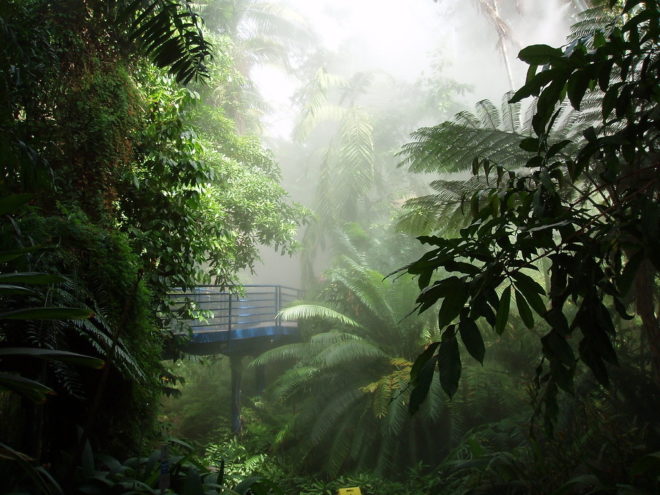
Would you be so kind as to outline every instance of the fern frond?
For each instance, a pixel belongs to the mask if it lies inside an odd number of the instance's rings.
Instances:
[[[365,394],[360,389],[348,388],[346,391],[333,397],[332,402],[326,405],[323,411],[318,417],[310,432],[311,445],[318,445],[335,427],[339,420],[339,418],[352,408],[357,401],[363,398]]]
[[[296,360],[300,360],[307,356],[309,352],[308,344],[304,343],[294,343],[275,347],[264,352],[250,362],[248,367],[252,368],[266,365],[278,362]]]
[[[603,32],[606,36],[613,26],[612,25],[617,21],[617,17],[612,9],[599,6],[584,10],[578,16],[578,21],[571,26],[570,33],[567,38],[568,43],[574,43],[580,41],[593,40],[593,35],[598,31]],[[593,46],[588,46],[588,48],[593,48]]]
[[[314,304],[301,304],[284,309],[277,315],[283,319],[289,321],[312,319],[321,319],[334,322],[352,327],[360,327],[361,325],[351,318],[328,307]]]
[[[285,401],[292,397],[300,388],[308,386],[319,374],[319,370],[317,367],[309,366],[300,366],[298,367],[291,368],[278,378],[273,387],[272,392],[275,397],[283,401]]]
[[[329,368],[343,366],[348,364],[359,363],[363,365],[376,359],[387,361],[389,357],[383,351],[373,344],[365,340],[359,339],[335,344],[319,353],[315,358],[313,362],[323,367]]]

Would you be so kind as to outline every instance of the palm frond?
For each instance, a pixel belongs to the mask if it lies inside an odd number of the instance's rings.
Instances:
[[[306,386],[318,375],[319,369],[312,366],[301,366],[297,367],[291,368],[278,378],[272,388],[272,392],[275,397],[281,400],[286,401],[296,393],[299,388]]]
[[[332,368],[358,362],[364,364],[375,359],[387,360],[388,356],[374,344],[362,339],[357,339],[352,341],[337,343],[319,353],[315,358],[313,362],[318,364],[322,367]]]
[[[468,221],[465,215],[466,201],[476,192],[488,186],[484,177],[474,176],[464,180],[437,180],[432,182],[431,186],[437,193],[409,199],[402,206],[402,212],[396,220],[397,229],[414,235],[427,234],[437,230],[439,226],[461,226]]]
[[[358,340],[361,339],[357,335],[350,333],[334,331],[330,331],[313,335],[310,339],[310,344],[317,346],[324,347],[342,342]]]
[[[352,327],[360,327],[361,325],[351,318],[328,307],[315,304],[300,304],[283,310],[277,315],[285,320],[290,321],[312,319],[316,318],[331,321]]]
[[[357,401],[364,397],[365,393],[358,389],[352,387],[347,389],[342,393],[334,396],[332,402],[326,406],[318,417],[310,432],[311,445],[317,445],[324,440],[324,439],[335,427],[342,415],[346,414]]]
[[[264,352],[250,362],[248,366],[251,367],[257,367],[283,361],[300,360],[309,354],[309,349],[306,343],[294,343],[275,347]]]
[[[604,32],[607,37],[607,33],[618,18],[614,10],[600,6],[587,9],[578,14],[578,20],[571,27],[567,40],[570,43],[587,40],[593,40],[593,35],[598,31]],[[593,48],[591,45],[589,48]]]
[[[529,157],[529,153],[523,151],[518,146],[522,136],[518,134],[497,129],[475,129],[464,127],[448,122],[432,128],[423,128],[413,133],[414,142],[403,145],[402,152],[405,157],[402,164],[407,165],[411,172],[454,172],[469,169],[474,159],[478,157],[505,164],[515,168],[523,166]]]

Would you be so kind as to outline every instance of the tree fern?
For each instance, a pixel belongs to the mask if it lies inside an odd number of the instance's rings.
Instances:
[[[387,361],[388,356],[383,351],[373,344],[362,339],[355,339],[355,340],[339,343],[325,349],[316,356],[313,362],[323,367],[338,367],[346,365],[354,364],[359,361],[362,366],[367,365],[374,359]]]
[[[293,321],[311,319],[322,319],[326,321],[334,321],[340,324],[359,328],[360,324],[349,317],[325,306],[310,304],[299,304],[283,310],[277,315],[286,320]]]
[[[305,342],[270,350],[255,359],[250,366],[258,366],[297,356],[297,363],[276,380],[269,392],[280,399],[303,407],[291,433],[303,436],[305,462],[319,466],[327,473],[362,461],[364,467],[376,464],[386,434],[389,442],[396,442],[394,430],[401,430],[400,423],[409,417],[392,406],[393,401],[406,402],[402,392],[407,386],[411,358],[423,348],[423,335],[432,336],[434,321],[412,317],[402,323],[415,297],[417,287],[410,277],[395,282],[351,259],[344,258],[339,266],[327,274],[328,281],[319,303],[292,307],[286,310],[289,316],[306,316],[316,329],[327,330],[313,335]],[[396,412],[398,418],[389,418],[390,412]],[[319,451],[325,455],[319,459]]]
[[[571,27],[570,33],[567,38],[568,43],[574,43],[578,41],[588,40],[592,38],[596,31],[606,32],[620,16],[618,7],[610,8],[602,6],[597,6],[583,10],[577,16],[577,21]]]
[[[404,203],[402,212],[397,220],[397,226],[403,231],[416,234],[430,233],[440,228],[459,227],[463,224],[465,208],[469,208],[469,201],[478,191],[495,186],[486,176],[466,176],[475,160],[487,160],[512,170],[522,168],[534,154],[519,147],[523,139],[532,135],[531,120],[535,106],[534,102],[524,113],[519,103],[509,104],[512,93],[506,93],[499,111],[491,101],[483,100],[476,104],[474,114],[466,111],[457,114],[453,122],[445,122],[432,128],[421,128],[412,134],[413,141],[403,146],[399,154],[402,159],[401,165],[416,173],[433,173],[444,174],[443,178],[431,182],[432,194],[409,199]],[[598,120],[603,95],[596,94],[584,99],[582,112],[575,112],[567,102],[560,106],[548,146],[564,140],[579,141],[583,130]],[[576,143],[570,143],[561,153],[575,149]],[[447,174],[456,173],[453,177]]]

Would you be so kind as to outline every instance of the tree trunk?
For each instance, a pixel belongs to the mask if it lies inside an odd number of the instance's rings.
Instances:
[[[649,260],[644,260],[641,264],[636,275],[635,284],[635,294],[636,310],[642,321],[642,333],[647,342],[651,361],[651,370],[654,381],[660,386],[660,323],[656,313],[655,302],[657,289],[654,281],[655,271]]]
[[[242,370],[242,356],[230,356],[231,378],[231,423],[232,433],[235,435],[240,435],[242,427],[241,422],[241,392]]]

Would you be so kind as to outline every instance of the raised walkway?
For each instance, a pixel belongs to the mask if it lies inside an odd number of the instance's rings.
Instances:
[[[297,322],[283,321],[277,316],[280,310],[301,297],[301,290],[279,285],[244,285],[239,290],[231,287],[222,289],[217,286],[204,285],[195,287],[192,291],[172,293],[171,300],[174,308],[185,304],[186,300],[193,301],[204,313],[204,318],[182,321],[181,333],[185,333],[188,326],[192,331],[191,339],[184,347],[184,352],[199,355],[223,354],[231,356],[239,356],[259,353],[268,348],[294,340],[299,335]]]

